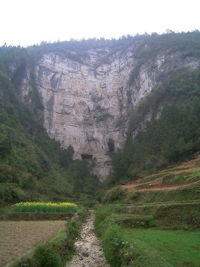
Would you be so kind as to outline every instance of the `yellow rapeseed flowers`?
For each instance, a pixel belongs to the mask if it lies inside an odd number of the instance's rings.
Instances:
[[[17,212],[76,212],[78,211],[78,207],[75,203],[65,202],[56,203],[54,202],[20,202],[13,205],[12,206],[12,211]]]
[[[44,206],[59,207],[63,207],[72,206],[76,207],[78,206],[74,203],[66,202],[54,203],[56,202],[20,202],[13,205],[14,206]]]

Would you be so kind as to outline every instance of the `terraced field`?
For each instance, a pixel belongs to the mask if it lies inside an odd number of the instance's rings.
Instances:
[[[39,243],[52,237],[65,225],[66,221],[62,221],[57,221],[0,221],[0,267],[4,266],[11,261],[16,257],[30,250]]]
[[[96,211],[96,232],[102,240],[103,247],[106,258],[111,266],[118,267],[122,266],[147,267],[199,267],[200,265],[200,163],[200,158],[186,162],[175,167],[166,169],[125,185],[112,188],[107,191],[103,199],[103,205],[99,205]]]
[[[187,162],[185,162],[175,167],[171,168],[161,171],[156,174],[150,175],[138,180],[138,181],[122,186],[125,189],[130,193],[134,191],[142,192],[151,191],[157,191],[174,190],[186,188],[193,185],[197,184],[197,186],[200,182],[200,159],[198,158]]]

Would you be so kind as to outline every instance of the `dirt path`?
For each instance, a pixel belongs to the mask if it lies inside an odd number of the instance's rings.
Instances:
[[[66,267],[109,267],[110,265],[106,262],[100,242],[97,238],[94,232],[94,212],[92,211],[90,216],[86,222],[83,226],[81,232],[81,238],[75,243],[76,251],[76,255],[75,255],[70,263],[67,263]]]
[[[171,190],[175,190],[188,187],[189,186],[199,183],[199,181],[197,181],[190,183],[186,184],[172,185],[160,185],[156,186],[156,183],[147,183],[138,184],[124,185],[123,188],[128,189],[126,190],[130,193],[134,191],[134,190],[139,192],[156,191],[162,191]],[[150,187],[142,188],[141,189],[137,188],[140,185],[147,185],[149,184]]]
[[[157,178],[151,179],[151,175],[147,176],[142,179],[135,182],[131,184],[123,185],[122,188],[127,189],[128,193],[130,193],[134,191],[141,192],[154,191],[158,191],[175,190],[185,188],[192,185],[200,183],[199,182],[199,181],[180,183],[182,184],[163,184],[163,177],[167,175],[188,174],[194,169],[196,170],[200,169],[199,163],[200,161],[200,157],[197,158],[183,163],[182,163],[174,167],[169,168],[161,171],[156,174]]]
[[[180,185],[169,185],[157,187],[149,188],[138,189],[136,190],[142,192],[149,191],[162,191],[171,190],[175,190],[185,188],[192,185],[199,183],[199,181],[196,181],[191,183]]]
[[[0,265],[1,267],[5,265],[16,257],[26,252],[31,249],[37,244],[54,236],[58,231],[61,228],[66,224],[66,221],[1,221],[0,224]]]

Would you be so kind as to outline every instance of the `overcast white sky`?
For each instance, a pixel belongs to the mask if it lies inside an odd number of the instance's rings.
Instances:
[[[7,45],[20,45],[24,46],[39,43],[43,41],[69,40],[71,38],[77,39],[97,37],[116,38],[128,34],[159,32],[163,32],[167,29],[178,31],[188,31],[196,29],[200,29],[200,0],[0,0],[0,46],[7,42]]]

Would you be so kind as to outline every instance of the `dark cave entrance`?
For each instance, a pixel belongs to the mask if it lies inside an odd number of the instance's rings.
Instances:
[[[93,159],[93,155],[87,154],[81,154],[82,161],[83,160],[92,160]]]
[[[113,139],[109,138],[108,142],[108,146],[109,152],[114,152],[115,150],[115,144]]]

